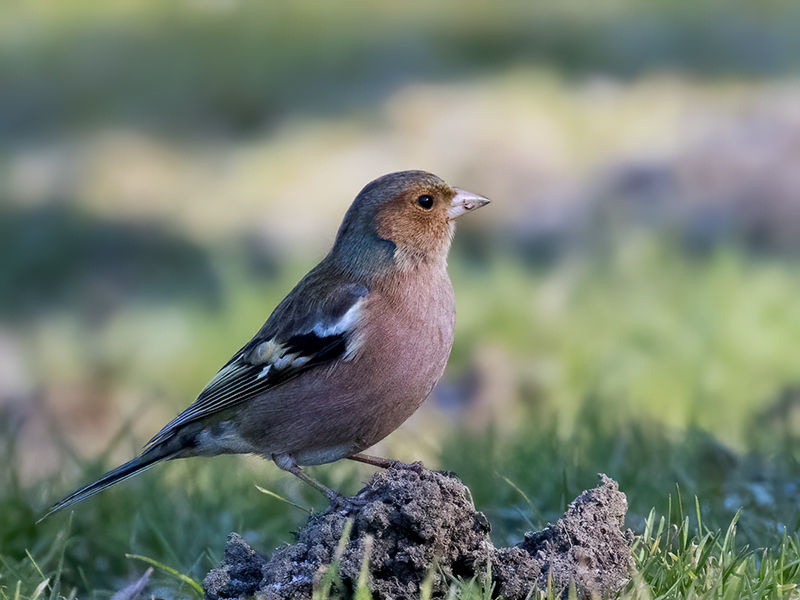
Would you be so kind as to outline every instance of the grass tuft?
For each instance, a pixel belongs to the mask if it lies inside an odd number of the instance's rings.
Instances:
[[[138,560],[146,563],[175,578],[179,581],[188,584],[201,598],[204,593],[202,584],[186,574],[151,558],[144,556],[132,554],[126,554],[125,557],[128,558]]]

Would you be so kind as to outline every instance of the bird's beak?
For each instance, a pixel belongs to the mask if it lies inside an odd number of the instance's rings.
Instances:
[[[452,220],[466,213],[479,208],[489,203],[489,199],[483,196],[457,188],[452,188],[456,193],[452,199],[449,207],[447,211],[448,218]]]

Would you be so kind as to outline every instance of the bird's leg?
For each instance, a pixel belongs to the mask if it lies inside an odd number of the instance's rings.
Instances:
[[[279,468],[292,474],[324,494],[332,504],[338,503],[343,501],[343,497],[335,491],[329,488],[304,472],[289,455],[285,454],[272,455],[272,459]]]
[[[360,462],[381,468],[388,469],[392,467],[409,468],[411,465],[393,459],[389,459],[361,453],[356,453],[346,458],[355,461]]]

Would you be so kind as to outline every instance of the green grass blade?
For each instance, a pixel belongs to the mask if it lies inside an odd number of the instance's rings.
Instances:
[[[203,595],[204,591],[202,585],[193,578],[155,560],[145,556],[126,553],[124,557],[144,562],[166,573],[187,584],[200,594]]]

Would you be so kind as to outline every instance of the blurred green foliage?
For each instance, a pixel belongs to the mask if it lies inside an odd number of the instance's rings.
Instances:
[[[445,80],[520,64],[538,63],[566,73],[599,72],[630,77],[658,69],[718,76],[743,75],[757,77],[795,72],[800,58],[800,40],[796,34],[800,6],[789,0],[762,2],[712,0],[707,2],[620,0],[613,2],[522,2],[511,0],[490,3],[446,1],[433,4],[419,1],[378,5],[360,0],[332,4],[323,2],[264,3],[229,0],[80,2],[54,3],[39,0],[31,2],[5,2],[0,12],[0,131],[5,139],[35,137],[51,130],[72,130],[105,121],[172,130],[191,137],[207,131],[238,134],[271,124],[288,112],[330,112],[369,107],[399,85],[418,80]]]

